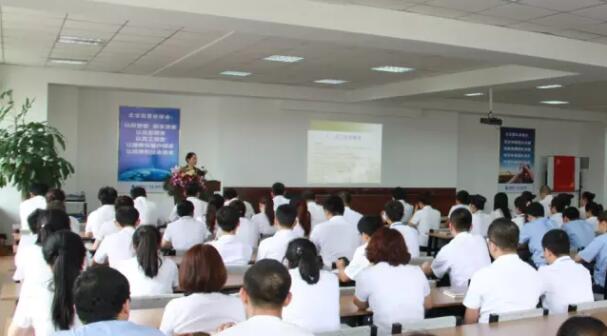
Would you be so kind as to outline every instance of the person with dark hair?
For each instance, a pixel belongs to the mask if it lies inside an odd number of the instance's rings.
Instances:
[[[546,216],[550,215],[551,204],[554,198],[552,194],[552,190],[549,186],[545,185],[542,185],[539,190],[539,196],[540,198],[539,202],[544,208],[544,212]]]
[[[263,197],[258,201],[259,213],[252,216],[251,220],[258,228],[258,230],[262,236],[269,236],[273,235],[276,231],[275,222],[275,213],[272,198],[267,197]]]
[[[243,322],[246,318],[243,303],[238,298],[231,295],[220,293],[227,280],[227,271],[221,257],[215,248],[209,245],[196,245],[187,251],[183,257],[179,270],[179,285],[186,295],[172,300],[166,305],[159,329],[167,336],[180,335],[198,332],[213,333],[223,324]]]
[[[570,256],[570,241],[568,235],[562,230],[554,229],[547,232],[542,239],[542,245],[544,249],[544,256],[548,265],[540,268],[538,272],[543,281],[545,293],[542,301],[543,307],[549,310],[550,314],[554,314],[567,313],[569,304],[576,304],[594,301],[591,276],[588,270],[583,266],[576,263]]]
[[[521,260],[517,253],[519,238],[518,226],[509,220],[502,218],[493,221],[489,228],[487,237],[489,252],[495,260],[490,266],[480,269],[472,276],[469,287],[463,302],[466,310],[463,322],[467,324],[478,323],[488,323],[490,314],[502,314],[511,312],[536,308],[540,298],[544,291],[543,283],[537,272],[527,263]],[[538,206],[542,213],[544,208],[538,203],[532,203]]]
[[[257,248],[259,243],[260,237],[260,233],[258,227],[246,217],[246,207],[244,203],[237,199],[231,202],[229,206],[235,209],[238,213],[240,217],[239,222],[238,228],[236,231],[236,235],[240,240],[244,242],[248,245],[253,249]]]
[[[76,278],[80,274],[84,261],[86,251],[80,236],[67,230],[63,230],[55,233],[46,240],[42,250],[47,269],[51,271],[46,279],[40,279],[39,286],[27,296],[20,297],[7,335],[21,335],[30,328],[34,330],[35,335],[51,335],[57,330],[66,330],[81,325],[74,310],[74,300],[72,292],[72,288]]]
[[[226,266],[240,266],[249,264],[253,252],[253,248],[247,244],[243,242],[235,235],[239,225],[240,213],[234,208],[229,206],[225,207],[225,206],[217,211],[216,220],[218,226],[221,231],[217,233],[218,238],[212,242],[206,243],[215,247],[221,256],[223,261]]]
[[[472,216],[466,208],[458,208],[453,211],[449,219],[449,230],[454,238],[440,250],[432,262],[427,262],[422,265],[422,269],[426,275],[433,275],[440,279],[449,274],[450,283],[452,287],[461,288],[466,288],[470,279],[475,272],[490,265],[491,261],[485,240],[478,235],[473,235],[469,232],[472,225]]]
[[[21,224],[20,229],[22,235],[30,234],[30,233],[27,221],[28,217],[34,210],[39,209],[43,210],[46,209],[47,203],[45,197],[44,197],[48,190],[48,186],[44,184],[40,183],[32,183],[29,189],[28,196],[26,200],[22,201],[19,207],[20,223]]]
[[[277,207],[274,225],[277,229],[276,233],[272,236],[260,242],[257,254],[257,260],[268,259],[273,259],[281,262],[284,259],[288,244],[298,237],[293,231],[297,215],[297,209],[293,206],[289,204],[285,204]]]
[[[538,202],[533,202],[527,206],[525,211],[527,222],[520,231],[520,235],[519,244],[523,245],[527,245],[532,255],[531,259],[536,268],[538,268],[546,264],[543,253],[542,240],[545,233],[557,227],[554,222],[544,216],[544,207]]]
[[[66,211],[65,201],[66,197],[64,191],[58,188],[52,188],[48,190],[45,196],[47,203],[47,209],[58,209]],[[80,234],[81,229],[79,221],[75,218],[69,215],[70,223],[70,227],[73,233]]]
[[[289,204],[296,208],[297,212],[296,222],[293,228],[293,231],[297,236],[299,238],[309,237],[312,229],[311,224],[311,217],[309,212],[307,208],[307,203],[301,198],[297,196],[293,196],[290,200]]]
[[[194,219],[194,206],[189,200],[185,200],[176,205],[176,206],[179,219],[167,225],[162,240],[162,247],[166,249],[172,248],[178,251],[186,251],[196,244],[201,244],[209,238],[210,234],[205,224],[198,220]]]
[[[244,205],[246,210],[245,212],[245,216],[247,219],[251,219],[254,214],[255,214],[254,209],[251,204],[247,201],[243,200],[239,198],[238,193],[235,188],[224,188],[223,194],[224,200],[224,204],[225,206],[230,205],[233,201],[240,200]]]
[[[328,196],[323,205],[327,221],[317,225],[312,231],[310,235],[310,239],[316,246],[322,258],[325,265],[329,267],[340,258],[344,257],[352,260],[355,249],[360,245],[360,238],[354,226],[345,220],[343,216],[344,208],[343,200],[338,196]]]
[[[586,216],[586,221],[591,224],[592,227],[595,232],[598,231],[598,223],[599,225],[598,217],[602,214],[603,210],[603,206],[597,203],[593,202],[586,204],[585,208]]]
[[[161,240],[161,235],[159,230],[155,226],[149,225],[140,225],[133,234],[132,245],[135,251],[135,257],[120,262],[114,267],[119,271],[128,279],[131,289],[131,297],[149,296],[165,294],[173,294],[173,289],[178,287],[178,269],[176,263],[172,260],[164,257],[159,253]]]
[[[556,336],[605,336],[607,333],[607,326],[601,320],[591,316],[572,316],[567,319],[559,328],[557,332]]]
[[[534,201],[536,197],[536,195],[529,191],[525,191],[521,193],[521,197],[525,200],[526,205],[528,205]],[[549,211],[544,213],[549,213]]]
[[[595,236],[595,231],[591,223],[579,218],[579,210],[575,207],[568,207],[563,212],[563,226],[562,228],[567,234],[571,243],[571,248],[577,251],[581,250],[593,240]]]
[[[362,214],[351,208],[352,196],[350,192],[346,191],[343,191],[338,194],[342,199],[344,203],[344,215],[343,213],[344,219],[345,219],[354,226],[356,226],[358,222],[362,217]]]
[[[147,225],[158,226],[159,224],[160,217],[157,205],[147,197],[146,189],[142,186],[133,186],[130,191],[130,195],[134,202],[134,206],[140,214],[140,225]]]
[[[225,203],[225,199],[219,193],[215,193],[210,196],[208,204],[207,213],[205,217],[205,223],[208,230],[210,232],[211,236],[215,236],[217,230],[216,227],[216,215],[217,211],[223,207]]]
[[[102,205],[94,211],[88,214],[85,230],[87,237],[97,239],[103,223],[114,220],[115,216],[115,206],[114,206],[117,196],[117,191],[111,187],[107,186],[99,189],[98,194],[98,198]]]
[[[366,255],[366,251],[369,241],[374,233],[384,225],[380,217],[376,216],[363,216],[357,226],[359,234],[360,233],[363,244],[356,249],[352,259],[347,266],[344,259],[338,259],[336,262],[336,266],[338,273],[339,280],[343,282],[354,281],[359,273],[370,265],[370,263]]]
[[[411,258],[402,235],[397,231],[383,226],[373,234],[367,248],[367,257],[372,265],[361,272],[356,278],[354,304],[361,309],[370,308],[373,312],[373,322],[378,328],[378,335],[391,335],[391,324],[409,322],[424,319],[425,309],[431,308],[430,291],[428,280],[419,267],[408,265]]]
[[[280,262],[270,259],[264,259],[255,264],[248,269],[244,277],[244,284],[240,291],[240,297],[245,306],[248,320],[227,328],[223,327],[221,332],[216,335],[220,336],[262,335],[273,336],[285,335],[296,336],[312,336],[313,334],[281,319],[283,310],[291,301],[291,278],[287,269]]]
[[[311,190],[305,190],[302,194],[302,198],[306,203],[309,213],[310,211],[311,223],[312,230],[316,225],[321,223],[326,220],[324,213],[323,207],[316,202],[316,197],[315,193]]]
[[[420,246],[420,250],[425,251],[428,244],[428,235],[430,230],[438,230],[440,226],[441,216],[440,212],[431,206],[431,200],[432,198],[430,194],[426,192],[419,195],[415,207],[415,211],[409,223],[412,226],[418,230],[418,241]]]
[[[407,203],[406,198],[407,195],[405,189],[401,187],[397,187],[392,190],[392,199],[399,202],[403,205],[403,217],[399,221],[406,224],[411,219],[413,215],[414,209],[413,205]]]
[[[132,241],[135,228],[139,221],[139,212],[133,207],[121,207],[116,210],[116,216],[115,220],[121,229],[117,232],[110,234],[102,240],[97,249],[93,258],[93,262],[96,264],[104,264],[108,263],[110,267],[115,267],[120,261],[129,259],[134,256]]]
[[[586,218],[587,205],[594,203],[594,200],[596,196],[593,192],[586,191],[582,193],[582,194],[579,201],[579,206],[580,218],[582,219],[586,219],[587,217]]]
[[[287,204],[289,203],[289,199],[285,197],[285,186],[282,182],[277,182],[272,185],[271,190],[271,195],[274,206],[274,211],[276,211],[277,207],[283,204]]]
[[[340,329],[340,296],[339,283],[337,277],[329,271],[321,269],[323,265],[318,255],[316,248],[312,242],[303,238],[297,238],[288,244],[285,257],[291,279],[291,286],[290,291],[292,298],[288,306],[284,307],[282,316],[284,320],[316,334],[319,333],[335,331]]]
[[[115,336],[119,335],[130,336],[164,336],[159,330],[152,328],[138,325],[129,321],[130,307],[130,289],[128,281],[120,272],[108,267],[92,267],[85,271],[76,279],[73,289],[75,308],[78,316],[84,325],[68,331],[60,331],[54,336]]]
[[[603,212],[599,217],[598,235],[581,251],[575,257],[576,262],[582,262],[590,263],[595,261],[594,272],[593,277],[594,279],[593,292],[603,294],[605,284],[607,269],[607,212]]]
[[[95,238],[95,243],[92,250],[97,250],[101,242],[108,236],[121,230],[121,226],[116,222],[115,218],[111,220],[104,222],[101,226]],[[133,208],[134,204],[133,200],[130,196],[124,195],[120,195],[115,200],[114,207],[115,211],[123,207],[128,207]]]
[[[566,202],[567,202],[565,194],[560,194],[553,198],[550,204],[550,212],[546,215],[556,224],[557,228],[561,228],[563,224],[563,218],[562,213],[567,207]]]
[[[509,207],[509,203],[507,194],[503,192],[499,192],[495,194],[494,199],[493,211],[490,216],[492,220],[500,218],[505,218],[511,220],[512,218],[511,212]]]
[[[513,222],[518,226],[519,230],[522,230],[522,228],[526,221],[525,216],[525,210],[527,206],[527,200],[522,196],[520,196],[514,199],[514,211],[515,215],[512,219]]]
[[[420,252],[417,232],[414,228],[399,221],[399,219],[403,217],[404,209],[401,202],[392,200],[386,203],[382,214],[382,218],[389,227],[398,231],[402,234],[410,254],[412,258],[416,258],[420,256]]]
[[[186,185],[184,189],[185,189],[186,200],[193,204],[194,208],[193,218],[198,221],[204,222],[208,209],[208,203],[200,199],[200,194],[202,187],[199,183],[193,182]],[[169,221],[176,221],[179,217],[176,204],[173,210],[169,216]],[[222,201],[223,204],[223,198]]]
[[[449,217],[451,216],[452,212],[459,208],[464,208],[469,210],[470,198],[470,194],[465,190],[461,190],[456,193],[455,201],[455,205],[452,206],[449,211],[448,216]]]
[[[485,207],[486,199],[484,196],[476,194],[478,195],[471,195],[469,209],[472,215],[472,227],[470,231],[473,234],[479,235],[485,237],[487,236],[487,231],[489,226],[491,222],[491,216],[483,212]]]

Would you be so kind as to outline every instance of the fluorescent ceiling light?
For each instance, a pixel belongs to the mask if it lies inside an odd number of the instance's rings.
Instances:
[[[319,80],[316,80],[313,82],[321,84],[337,85],[346,83],[349,82],[345,80],[331,79],[323,79]]]
[[[303,57],[293,56],[277,55],[274,55],[264,58],[264,60],[277,62],[290,63],[298,62],[304,59]]]
[[[383,72],[398,73],[404,73],[409,72],[415,70],[414,68],[395,66],[389,66],[388,65],[384,66],[374,67],[370,70]]]
[[[474,92],[472,93],[466,93],[465,96],[469,97],[482,96],[485,94],[481,92]]]
[[[63,35],[59,37],[58,41],[59,43],[70,44],[92,45],[96,46],[104,43],[105,42],[101,39],[97,38],[91,38],[72,36],[67,36]]]
[[[545,85],[541,85],[536,87],[538,89],[553,89],[560,88],[563,86],[560,84],[549,84]]]
[[[87,63],[87,61],[86,60],[72,59],[50,59],[49,62],[54,64],[58,64],[77,65],[82,65]]]
[[[547,101],[542,101],[539,103],[550,105],[565,105],[570,103],[568,101],[552,100],[545,100]]]
[[[227,76],[243,77],[246,77],[251,75],[251,73],[250,72],[234,71],[224,71],[219,74]]]

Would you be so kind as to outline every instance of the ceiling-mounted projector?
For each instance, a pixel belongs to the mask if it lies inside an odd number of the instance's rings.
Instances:
[[[503,120],[499,118],[493,116],[493,97],[492,88],[490,88],[489,91],[489,109],[488,116],[480,119],[480,123],[482,124],[494,126],[502,126],[503,122]]]

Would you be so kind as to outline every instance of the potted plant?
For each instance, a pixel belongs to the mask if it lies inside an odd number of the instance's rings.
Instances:
[[[58,150],[65,150],[65,138],[56,128],[49,126],[47,122],[26,122],[26,116],[35,100],[27,98],[21,107],[21,111],[15,111],[12,90],[8,90],[0,93],[0,188],[10,184],[16,187],[25,198],[32,183],[44,183],[51,187],[59,187],[74,171],[73,166],[59,155]]]

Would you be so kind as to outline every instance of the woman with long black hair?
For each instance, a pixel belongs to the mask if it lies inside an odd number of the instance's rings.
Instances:
[[[259,213],[252,216],[251,221],[257,226],[259,231],[262,236],[269,236],[273,235],[276,231],[274,224],[275,213],[272,198],[268,197],[263,197],[258,201]]]
[[[512,219],[512,215],[509,207],[509,203],[507,194],[503,192],[497,192],[494,197],[494,207],[493,205],[494,210],[491,214],[491,219],[494,220],[500,218]]]

